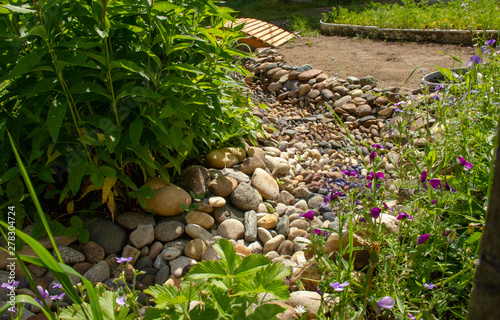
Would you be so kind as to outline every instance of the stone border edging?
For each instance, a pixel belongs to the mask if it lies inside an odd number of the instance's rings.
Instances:
[[[474,39],[481,35],[485,36],[488,39],[500,36],[500,30],[493,30],[479,31],[475,32],[471,30],[443,30],[435,29],[431,30],[419,29],[399,29],[381,28],[374,26],[367,26],[327,23],[322,20],[320,22],[322,32],[328,34],[332,34],[344,36],[354,36],[360,34],[376,38],[383,38],[397,40],[424,41],[435,41],[449,43],[455,43],[472,44]]]

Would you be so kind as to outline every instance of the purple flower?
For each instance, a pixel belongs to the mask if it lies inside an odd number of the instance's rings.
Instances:
[[[66,293],[61,293],[63,294],[50,296],[50,299],[54,301],[55,300],[62,300],[65,294]]]
[[[367,175],[366,180],[370,181],[373,180],[375,174],[373,173],[375,172],[371,172]]]
[[[366,223],[366,219],[361,217],[360,219],[359,217],[359,221],[365,223]]]
[[[392,297],[386,296],[382,297],[377,303],[377,305],[379,308],[388,309],[392,309],[395,305],[395,301]]]
[[[322,292],[320,288],[314,285],[313,286],[315,290],[318,294],[322,295]]]
[[[490,47],[494,46],[492,45],[497,41],[494,39],[490,40],[487,40],[485,45],[481,46],[481,51],[483,54],[486,53],[490,52]]]
[[[422,234],[424,235],[420,235],[417,239],[417,244],[420,245],[424,243],[429,239],[430,235],[431,234]]]
[[[433,189],[437,189],[437,188],[441,187],[441,183],[440,179],[434,178],[430,180],[429,179],[429,183]]]
[[[307,219],[312,221],[313,219],[314,221],[314,211],[310,211],[303,213],[298,216],[301,218]]]
[[[122,306],[124,306],[126,304],[126,300],[125,296],[121,296],[121,297],[116,298],[115,302],[119,305]]]
[[[397,113],[403,113],[403,110],[399,108],[394,108],[393,111]]]
[[[471,57],[469,61],[467,61],[466,66],[470,68],[474,64],[480,64],[484,61],[483,60],[479,55],[475,55]]]
[[[427,171],[423,171],[421,177],[421,181],[423,184],[426,180],[427,176]]]
[[[133,257],[120,257],[122,258],[116,257],[116,262],[119,263],[129,262],[133,260]]]
[[[62,285],[56,282],[54,282],[52,286],[52,288],[56,288],[61,289],[64,287]]]
[[[373,218],[377,219],[379,217],[382,210],[382,209],[378,207],[375,207],[370,210],[370,214]]]
[[[48,291],[43,289],[41,286],[37,286],[37,289],[43,300],[47,299],[49,296],[49,295]],[[36,296],[35,300],[40,303],[41,303],[40,299],[37,297]]]
[[[313,233],[317,235],[321,235],[322,233],[322,231],[316,228],[313,230]]]
[[[338,282],[332,283],[330,283],[330,285],[334,290],[334,291],[338,292],[342,292],[346,286],[347,287],[350,283],[347,281],[343,283],[342,284]]]
[[[408,312],[408,317],[412,320],[416,320],[416,317],[409,313]]]
[[[446,229],[444,233],[441,235],[445,237],[448,236],[451,232],[453,230],[450,229]]]
[[[462,157],[458,157],[458,159],[463,166],[464,166],[464,170],[468,171],[472,168],[472,164],[468,162],[463,158]]]
[[[372,147],[376,149],[384,149],[386,148],[382,145],[378,144],[373,144]]]
[[[19,285],[19,282],[17,281],[13,281],[13,282],[9,284],[10,283],[2,283],[0,286],[2,288],[4,288],[10,291],[16,290],[15,289],[15,287]]]
[[[328,237],[329,233],[328,231],[323,231],[323,237],[326,238]]]
[[[344,195],[343,194],[343,192],[336,192],[332,190],[332,191],[330,195],[331,196],[325,195],[324,200],[324,206],[326,207],[329,203],[331,201],[338,196]]]
[[[491,46],[496,43],[496,40],[494,39],[490,39],[492,40],[487,40],[486,43],[486,45]]]
[[[437,203],[437,199],[434,199],[432,202],[433,206],[434,205]]]
[[[362,203],[359,199],[355,199],[357,200],[355,201],[357,205],[361,205]]]
[[[451,188],[449,184],[446,182],[445,183],[445,190],[450,191],[453,193],[457,192],[456,191],[456,190],[455,188]]]
[[[413,220],[413,217],[410,215],[406,213],[402,212],[398,212],[398,215],[397,220],[402,220],[406,219]]]
[[[14,313],[18,311],[17,307],[15,306],[8,308],[7,311],[8,312]]]
[[[439,90],[444,88],[444,86],[438,85],[435,87],[435,91],[439,91]]]
[[[383,179],[385,176],[383,172],[378,172],[375,174],[375,178],[378,179]]]
[[[431,290],[435,288],[436,288],[436,284],[435,286],[432,282],[428,284],[427,283],[423,283],[423,287],[428,288],[426,289]]]
[[[355,177],[357,176],[357,172],[355,171],[344,170],[341,172],[345,173],[343,174],[351,177]]]
[[[373,161],[375,158],[377,154],[376,151],[372,151],[369,156],[369,159]]]

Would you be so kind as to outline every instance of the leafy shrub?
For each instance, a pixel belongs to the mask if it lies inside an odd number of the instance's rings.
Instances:
[[[99,192],[99,201],[84,208],[90,210],[105,202],[112,215],[116,208],[116,198],[128,199],[130,190],[135,192],[132,196],[145,198],[151,195],[151,190],[137,188],[150,176],[160,175],[168,181],[172,174],[179,173],[185,159],[198,159],[213,147],[236,142],[255,128],[256,123],[249,114],[249,99],[240,92],[244,87],[231,77],[230,73],[245,73],[244,69],[233,62],[235,56],[246,57],[245,53],[232,47],[242,36],[238,31],[223,29],[224,21],[231,18],[232,10],[215,6],[211,0],[193,1],[85,1],[50,0],[38,2],[20,1],[0,7],[1,57],[0,62],[2,90],[0,101],[3,110],[0,114],[1,184],[0,193],[8,203],[17,205],[25,196],[15,178],[19,173],[5,138],[6,130],[11,133],[33,179],[38,194],[47,199],[53,198],[60,204],[64,201],[70,213],[74,210],[76,201],[95,191]]]

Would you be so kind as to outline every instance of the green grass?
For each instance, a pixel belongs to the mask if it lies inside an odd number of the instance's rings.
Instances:
[[[471,30],[500,29],[500,6],[498,2],[493,0],[484,0],[464,2],[457,0],[446,3],[439,3],[430,5],[426,2],[422,2],[418,4],[410,0],[406,0],[401,4],[388,4],[372,3],[364,8],[354,7],[334,7],[330,13],[324,15],[325,21],[333,23],[374,26],[385,28],[392,28],[401,29],[405,28],[418,29],[448,29]]]

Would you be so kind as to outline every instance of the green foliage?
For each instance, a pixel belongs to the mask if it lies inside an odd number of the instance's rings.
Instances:
[[[402,3],[388,3],[384,4],[371,2],[366,8],[352,7],[347,8],[343,7],[334,7],[328,14],[323,14],[325,22],[333,23],[372,26],[384,28],[409,29],[443,29],[476,30],[478,31],[490,29],[496,30],[500,29],[500,7],[497,1],[489,0],[472,1],[467,3],[459,0],[455,0],[448,2],[438,2],[431,5],[426,1],[418,2],[411,0],[403,0]]]
[[[290,274],[290,269],[279,263],[273,263],[266,257],[262,255],[249,255],[242,259],[235,251],[232,244],[227,239],[222,239],[217,243],[213,247],[221,259],[203,261],[193,266],[182,284],[182,290],[174,287],[157,285],[145,291],[155,297],[156,307],[148,310],[146,319],[154,319],[160,315],[169,316],[175,319],[187,319],[187,313],[193,319],[192,315],[193,311],[200,317],[216,317],[216,319],[239,319],[246,318],[257,319],[264,314],[266,319],[275,319],[276,314],[283,312],[283,308],[276,305],[258,303],[257,298],[260,293],[273,294],[276,298],[285,300],[289,298],[288,286],[284,283],[283,279]],[[203,301],[203,307],[196,307],[188,312],[190,301]],[[253,304],[258,307],[252,312]]]
[[[59,203],[78,200],[92,192],[99,192],[96,203],[106,203],[112,215],[116,209],[115,195],[127,197],[128,190],[144,205],[151,192],[137,188],[150,176],[160,175],[168,181],[172,175],[180,172],[185,159],[198,159],[214,146],[237,143],[240,137],[246,136],[259,125],[249,113],[249,99],[242,94],[243,85],[231,77],[231,73],[247,74],[234,58],[248,55],[232,47],[243,36],[237,31],[223,28],[224,21],[232,18],[233,10],[215,6],[211,0],[193,1],[106,1],[101,2],[48,0],[40,3],[26,1],[0,6],[0,47],[5,54],[0,59],[2,91],[0,95],[0,142],[2,167],[0,192],[11,203],[22,201],[23,193],[15,178],[18,174],[5,135],[6,129],[10,131],[39,194],[49,198],[58,194]]]

